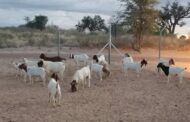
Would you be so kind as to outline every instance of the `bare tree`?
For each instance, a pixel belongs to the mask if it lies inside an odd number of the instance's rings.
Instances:
[[[173,4],[167,3],[166,6],[162,7],[162,11],[161,9],[159,13],[160,17],[159,25],[161,26],[165,26],[170,34],[174,34],[175,32],[176,26],[180,26],[181,27],[185,25],[185,22],[182,20],[185,18],[190,18],[190,1],[187,6],[183,6],[179,4],[179,3],[175,1],[175,2],[171,3]]]

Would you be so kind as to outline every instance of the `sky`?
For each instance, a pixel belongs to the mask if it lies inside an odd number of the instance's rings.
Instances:
[[[85,16],[89,16],[100,15],[105,21],[107,23],[110,21],[112,16],[122,9],[121,4],[122,3],[117,0],[0,0],[0,27],[11,26],[17,26],[25,23],[25,22],[24,18],[27,16],[33,19],[35,15],[44,15],[48,16],[49,21],[48,22],[49,25],[53,24],[65,29],[75,28],[75,25]],[[177,27],[177,32],[180,33],[190,33],[190,21],[186,20],[187,25],[181,28]],[[164,5],[167,1],[171,2],[175,0],[159,0],[161,1],[159,5]],[[179,0],[181,4],[185,4],[190,0]]]

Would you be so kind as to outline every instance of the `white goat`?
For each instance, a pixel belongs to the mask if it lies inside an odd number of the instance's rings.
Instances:
[[[84,53],[85,54],[80,54],[76,55],[72,54],[71,53],[70,58],[74,59],[74,60],[77,65],[77,67],[82,66],[84,66],[88,64],[89,55],[88,57],[88,55]]]
[[[132,57],[124,57],[122,60],[122,62],[123,64],[128,62],[129,63],[133,63],[134,62]]]
[[[144,58],[142,61],[134,62],[124,62],[123,65],[123,69],[126,76],[128,69],[135,70],[136,70],[137,74],[138,77],[139,75],[140,70],[144,64],[146,67],[147,63],[147,62]]]
[[[37,63],[39,67],[41,67],[45,68],[45,69],[47,73],[47,74],[51,75],[53,73],[58,73],[59,74],[61,79],[63,80],[63,76],[65,69],[65,64],[62,62],[55,62],[40,60],[42,61],[40,61]]]
[[[110,75],[110,71],[108,67],[105,65],[101,65],[97,63],[93,63],[95,64],[91,63],[90,67],[91,71],[91,75],[94,74],[97,76],[99,76],[100,81],[102,81],[103,75],[105,72],[108,77]]]
[[[157,68],[161,68],[167,77],[167,82],[169,83],[171,75],[178,75],[179,77],[179,82],[182,83],[183,77],[183,73],[187,68],[176,67],[166,66],[162,63],[159,63],[157,66]]]
[[[73,77],[71,84],[71,90],[72,92],[77,91],[78,88],[77,85],[80,84],[83,86],[83,89],[86,83],[87,85],[87,79],[88,81],[88,87],[90,87],[90,78],[91,80],[90,66],[88,65],[84,67],[79,70],[76,71]]]
[[[23,59],[25,64],[28,66],[36,66],[37,68],[37,65],[38,61],[30,60],[29,60],[26,58]]]
[[[127,52],[122,60],[122,63],[128,62],[131,63],[129,62],[134,62],[132,55],[131,57]]]
[[[57,101],[59,106],[60,105],[61,95],[61,90],[58,80],[58,76],[57,75],[53,73],[49,82],[48,86],[49,98],[49,102],[53,104],[54,107],[55,105],[55,104]]]
[[[44,86],[45,84],[46,79],[45,76],[46,78],[46,73],[44,68],[37,67],[33,66],[26,66],[26,64],[22,64],[18,67],[21,69],[25,71],[25,75],[24,79],[25,83],[27,81],[27,77],[28,77],[31,84],[33,84],[33,77],[37,77],[36,76],[41,78],[41,81],[42,79]]]

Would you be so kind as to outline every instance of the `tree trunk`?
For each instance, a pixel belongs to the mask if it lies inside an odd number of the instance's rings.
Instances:
[[[175,29],[176,25],[172,25],[168,28],[169,34],[174,34],[175,33]]]
[[[167,27],[168,30],[170,35],[172,32],[172,27],[170,25],[168,29]]]
[[[142,35],[143,34],[139,33],[135,35],[135,39],[133,43],[132,44],[132,49],[138,52],[141,52],[141,47]]]
[[[139,39],[138,42],[139,40],[138,47],[139,45],[138,49],[140,53],[141,52],[142,40],[142,33],[140,31],[139,35]]]
[[[174,34],[176,25],[173,25],[172,28],[171,34]]]

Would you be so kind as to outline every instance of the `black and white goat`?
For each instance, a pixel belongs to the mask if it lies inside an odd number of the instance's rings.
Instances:
[[[165,64],[163,65],[168,66],[175,65],[175,62],[173,58],[167,59],[162,58],[158,60],[158,64],[157,65],[160,63]],[[158,69],[158,72],[160,72],[160,68],[156,68]]]
[[[24,63],[22,62],[12,62],[13,65],[16,70],[16,78],[19,78],[20,75],[20,77],[24,76],[24,72],[26,72],[18,67]]]
[[[61,79],[63,80],[63,77],[65,69],[65,63],[61,62],[55,62],[40,60],[42,61],[40,61],[36,64],[38,64],[38,67],[43,67],[46,71],[49,76],[54,73],[55,73],[59,74]]]
[[[106,60],[104,55],[99,55],[101,56],[94,55],[93,58],[94,61],[95,59],[95,62],[101,64],[101,65],[108,64]]]
[[[169,83],[171,75],[178,75],[179,77],[179,82],[182,83],[183,78],[183,74],[184,72],[187,68],[176,67],[166,66],[162,63],[159,63],[157,66],[157,68],[161,68],[167,77],[167,82]]]
[[[28,77],[31,84],[33,84],[33,77],[40,77],[43,82],[44,86],[45,85],[46,77],[45,79],[46,75],[46,72],[44,68],[32,66],[28,66],[24,63],[20,65],[19,66],[20,69],[25,71],[25,75],[24,79],[25,83],[27,81],[27,77]]]

